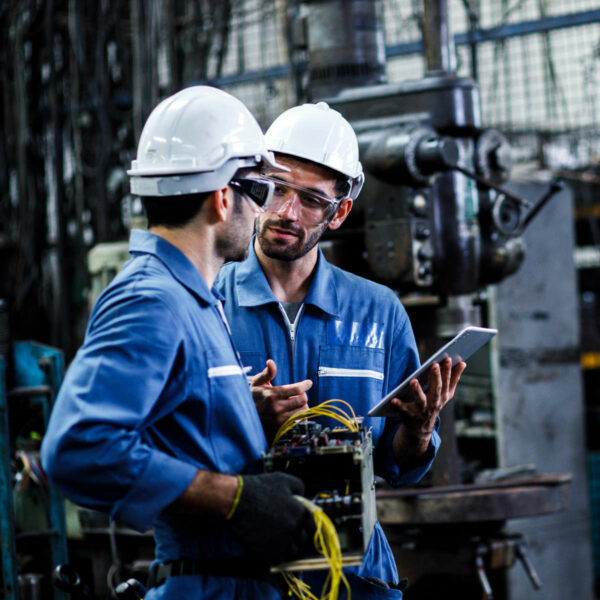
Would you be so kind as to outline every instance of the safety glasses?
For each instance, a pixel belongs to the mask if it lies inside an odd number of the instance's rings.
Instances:
[[[331,216],[339,205],[342,198],[332,198],[320,193],[272,176],[263,176],[263,179],[273,183],[274,187],[273,199],[268,208],[270,211],[277,212],[281,210],[285,205],[292,202],[297,198],[298,202],[297,216],[301,216],[305,221],[315,224]]]
[[[273,199],[274,195],[275,184],[271,181],[265,179],[237,178],[230,181],[229,185],[235,189],[239,190],[244,195],[252,201],[262,211],[266,210],[270,205]]]

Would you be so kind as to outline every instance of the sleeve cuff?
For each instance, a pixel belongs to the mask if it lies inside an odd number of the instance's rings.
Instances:
[[[388,437],[389,443],[386,443],[385,450],[384,466],[385,470],[385,478],[392,487],[399,487],[412,485],[420,481],[430,468],[441,443],[441,439],[438,432],[440,421],[438,418],[427,450],[423,456],[421,464],[409,471],[405,472],[401,472],[396,462],[393,454],[392,443],[393,438],[400,424],[390,430]]]
[[[114,509],[111,516],[117,520],[141,532],[148,530],[162,511],[180,496],[190,485],[197,473],[198,467],[159,452],[153,452],[145,468],[127,495]]]

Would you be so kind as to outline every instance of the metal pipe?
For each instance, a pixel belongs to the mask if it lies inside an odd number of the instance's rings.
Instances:
[[[385,47],[383,23],[383,8],[381,0],[309,0],[308,9],[309,94],[313,100],[335,95],[343,89],[385,83]]]
[[[456,69],[454,40],[450,31],[447,0],[424,0],[423,36],[424,50],[426,62],[426,70],[428,74],[454,73]]]

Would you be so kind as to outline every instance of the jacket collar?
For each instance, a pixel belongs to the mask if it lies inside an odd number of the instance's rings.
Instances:
[[[278,303],[272,291],[254,250],[254,237],[250,243],[248,258],[239,264],[235,271],[235,284],[239,305],[247,307],[258,306],[270,303]],[[326,260],[320,248],[318,248],[318,256],[315,274],[304,303],[313,305],[331,316],[338,317],[338,305],[337,294],[331,266]]]
[[[148,231],[134,229],[131,233],[129,245],[129,251],[132,255],[137,254],[151,254],[163,263],[173,276],[177,280],[185,287],[202,300],[208,304],[216,304],[217,300],[208,287],[204,278],[184,253],[164,239]]]

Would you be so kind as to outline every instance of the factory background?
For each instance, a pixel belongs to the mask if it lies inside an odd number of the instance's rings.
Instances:
[[[282,110],[305,101],[325,99],[354,123],[366,154],[367,184],[345,234],[323,244],[332,261],[395,288],[410,313],[424,355],[462,323],[475,322],[500,329],[496,340],[471,362],[452,409],[444,411],[444,449],[428,482],[436,494],[411,489],[396,497],[382,489],[377,508],[396,554],[400,573],[409,576],[408,600],[435,597],[443,590],[460,590],[465,598],[529,599],[592,598],[600,575],[600,398],[600,4],[597,0],[306,0],[101,1],[13,0],[0,6],[2,97],[0,155],[0,353],[4,358],[0,410],[3,466],[1,482],[2,598],[69,598],[50,584],[52,567],[67,561],[77,566],[97,598],[110,598],[116,582],[129,574],[142,578],[152,552],[152,538],[126,530],[99,515],[67,505],[46,482],[36,463],[39,441],[62,372],[82,340],[90,304],[125,260],[129,228],[144,223],[140,205],[129,193],[126,172],[145,118],[160,99],[187,85],[211,83],[243,100],[265,129]],[[441,145],[455,143],[463,166],[486,181],[456,178],[444,164],[414,172],[407,161],[395,164],[401,176],[386,173],[370,139],[383,128],[378,118],[416,144],[421,131]],[[471,250],[466,241],[436,234],[436,213],[418,211],[462,190],[478,196],[484,223],[453,213],[449,217],[482,233],[474,265],[451,252]],[[447,23],[450,40],[431,32],[432,13]],[[502,190],[518,199],[506,203]],[[482,271],[470,281],[464,272]],[[431,244],[421,232],[432,229]]]

